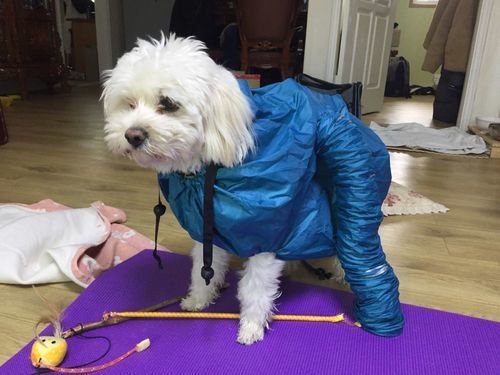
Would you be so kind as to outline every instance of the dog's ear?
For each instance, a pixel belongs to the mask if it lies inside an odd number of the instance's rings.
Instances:
[[[113,99],[114,97],[113,92],[114,94],[114,85],[112,84],[111,77],[114,70],[106,70],[101,73],[101,79],[103,90],[101,94],[100,99],[103,103],[105,117],[109,114],[111,110],[116,104]]]
[[[219,73],[213,83],[208,101],[207,107],[203,109],[205,141],[203,158],[205,162],[214,162],[222,165],[226,167],[231,167],[240,163],[254,147],[254,139],[251,126],[253,117],[251,109],[247,99],[240,89],[236,80],[230,72],[219,66]]]

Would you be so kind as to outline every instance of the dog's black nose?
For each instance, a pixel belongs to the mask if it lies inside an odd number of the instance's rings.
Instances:
[[[148,136],[147,132],[143,129],[139,127],[132,127],[127,130],[125,134],[125,138],[126,138],[129,144],[130,144],[135,148],[137,148],[142,145],[147,138]]]

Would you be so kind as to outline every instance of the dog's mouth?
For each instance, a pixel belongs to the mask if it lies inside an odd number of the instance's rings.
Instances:
[[[168,158],[164,155],[149,152],[139,149],[126,149],[124,152],[124,156],[135,159],[139,157],[141,160],[148,159],[154,160],[157,161],[162,161],[167,159]]]
[[[123,152],[123,156],[135,161],[140,165],[144,167],[150,167],[158,163],[167,163],[171,160],[166,155],[158,153],[144,147],[138,148],[128,148]]]
[[[149,156],[153,159],[157,161],[162,161],[166,160],[166,157],[164,155],[160,155],[154,154],[153,155]]]

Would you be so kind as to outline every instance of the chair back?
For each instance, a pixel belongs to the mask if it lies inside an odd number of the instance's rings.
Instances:
[[[299,8],[303,0],[236,0],[236,13],[239,26],[242,48],[248,47],[248,48],[265,50],[289,48],[293,36],[295,24]]]

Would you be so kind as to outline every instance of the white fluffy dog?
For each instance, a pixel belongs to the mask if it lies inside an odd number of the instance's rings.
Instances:
[[[105,129],[107,146],[115,153],[128,156],[144,167],[150,167],[159,172],[180,172],[186,174],[196,173],[204,165],[213,162],[224,167],[232,167],[239,164],[255,148],[252,132],[252,113],[248,103],[231,72],[214,63],[205,52],[203,43],[193,39],[171,37],[155,41],[139,40],[135,48],[120,58],[115,68],[106,73],[103,95],[106,122]],[[250,344],[263,339],[265,329],[272,315],[275,300],[279,294],[279,281],[285,262],[276,258],[273,253],[262,253],[252,257],[246,262],[238,288],[238,296],[241,306],[241,317],[237,341],[243,344]],[[204,309],[216,299],[228,268],[228,253],[215,246],[212,266],[216,274],[207,287],[199,272],[202,265],[202,244],[196,243],[192,252],[193,261],[192,280],[188,297],[183,300],[181,305],[183,309],[192,311]]]

